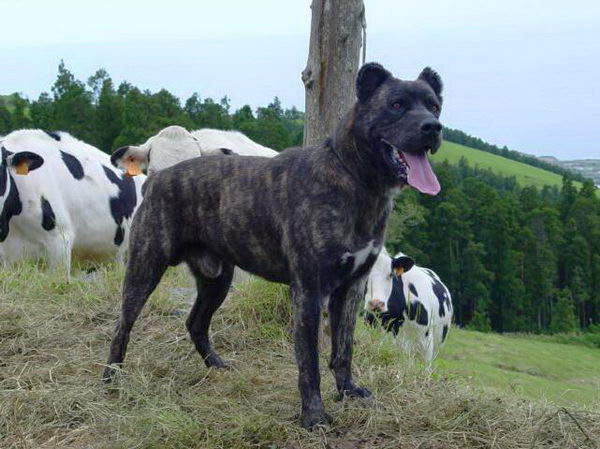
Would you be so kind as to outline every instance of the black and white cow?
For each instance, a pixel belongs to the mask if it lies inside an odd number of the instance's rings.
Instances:
[[[437,355],[445,342],[452,320],[453,310],[450,292],[437,275],[432,270],[414,265],[414,260],[400,252],[392,259],[385,250],[382,250],[373,267],[368,281],[365,301],[366,321],[373,325],[378,314],[384,328],[396,335],[400,344],[405,351],[412,353],[415,349],[429,365]]]
[[[119,148],[112,153],[111,160],[114,166],[122,168],[132,175],[140,174],[144,168],[149,175],[191,158],[219,154],[230,154],[234,153],[238,155],[272,157],[278,155],[276,151],[263,146],[253,141],[239,131],[207,129],[201,129],[191,133],[181,126],[174,125],[165,128],[140,145],[129,145]]]
[[[121,259],[127,247],[130,221],[141,200],[141,188],[146,176],[133,178],[125,175],[111,166],[110,157],[98,149],[79,140],[64,132],[46,132],[39,130],[19,130],[6,135],[1,142],[2,160],[0,166],[0,260],[7,263],[28,259],[46,258],[50,267],[63,266],[69,273],[72,255],[96,259],[110,257]]]

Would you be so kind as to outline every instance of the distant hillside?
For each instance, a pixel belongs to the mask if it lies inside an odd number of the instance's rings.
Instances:
[[[480,168],[489,169],[495,173],[505,176],[514,176],[519,184],[523,186],[531,185],[541,188],[546,185],[562,187],[562,175],[536,167],[487,152],[451,142],[444,142],[440,150],[436,154],[432,156],[432,161],[440,161],[447,160],[452,164],[458,164],[463,156],[473,166],[479,166]],[[578,188],[581,187],[581,183],[575,182]]]
[[[567,176],[582,183],[585,179],[582,174],[577,171],[572,171],[567,168],[549,161],[542,159],[532,155],[509,149],[505,146],[501,148],[495,145],[489,143],[477,137],[472,136],[460,130],[449,128],[444,128],[444,140],[452,142],[493,154],[512,160],[520,162],[555,173],[561,176]]]
[[[600,186],[600,159],[593,159],[571,160],[563,161],[551,156],[543,156],[539,158],[541,160],[581,174],[586,177],[592,179],[597,186]]]

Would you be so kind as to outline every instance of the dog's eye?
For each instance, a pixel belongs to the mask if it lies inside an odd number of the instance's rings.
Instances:
[[[392,109],[397,110],[401,110],[403,107],[403,103],[400,101],[395,101],[392,105]]]
[[[434,113],[436,113],[440,111],[440,110],[439,106],[435,105],[432,105],[431,108]]]

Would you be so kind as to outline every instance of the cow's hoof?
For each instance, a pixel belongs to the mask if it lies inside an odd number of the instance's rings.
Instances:
[[[352,383],[345,387],[340,393],[342,399],[347,398],[372,398],[372,393],[366,388],[358,386]]]
[[[302,426],[306,429],[311,431],[320,428],[327,428],[332,422],[332,417],[326,413],[324,409],[319,409],[315,410],[304,410],[302,414]]]

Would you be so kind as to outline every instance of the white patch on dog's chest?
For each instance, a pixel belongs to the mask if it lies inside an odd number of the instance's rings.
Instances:
[[[351,257],[353,261],[352,274],[363,265],[366,261],[370,255],[376,255],[380,250],[380,246],[376,244],[375,240],[371,240],[364,248],[360,249],[355,252],[347,252],[343,254],[341,258],[341,262],[343,265],[347,264],[350,260]]]

